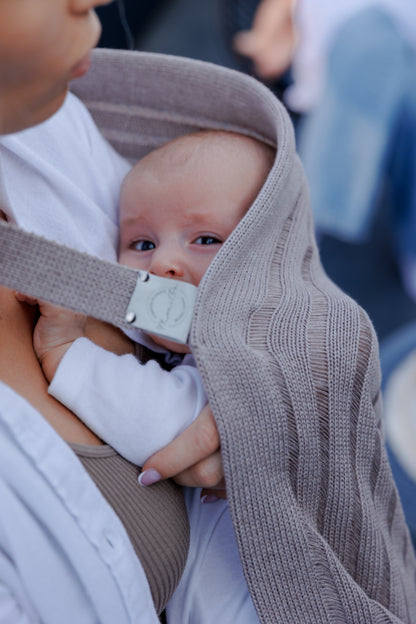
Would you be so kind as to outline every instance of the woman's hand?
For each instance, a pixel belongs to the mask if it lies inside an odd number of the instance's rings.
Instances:
[[[222,498],[226,497],[222,460],[220,450],[220,440],[216,424],[210,406],[207,405],[192,424],[168,445],[153,455],[146,461],[140,476],[140,484],[145,485],[150,485],[161,479],[173,478],[179,485],[204,488],[203,494]]]
[[[258,7],[250,30],[237,33],[234,39],[234,49],[240,54],[248,57],[253,61],[256,74],[263,79],[270,80],[278,78],[287,70],[291,62],[296,43],[296,36],[292,13],[295,0],[263,0]]]

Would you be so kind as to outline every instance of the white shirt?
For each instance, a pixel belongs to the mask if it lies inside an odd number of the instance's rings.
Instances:
[[[0,138],[1,165],[3,178],[3,195],[0,199],[3,207],[9,216],[22,228],[76,249],[97,255],[104,259],[115,262],[118,233],[118,197],[120,183],[131,165],[112,150],[95,127],[87,110],[75,96],[69,94],[62,108],[46,122],[22,132]]]
[[[124,623],[157,624],[157,619],[146,578],[121,522],[99,492],[73,453],[40,414],[9,388],[0,383],[0,624],[34,622],[68,624]],[[114,261],[117,236],[117,206],[119,186],[130,165],[112,150],[99,133],[85,108],[73,95],[69,95],[60,111],[44,124],[15,135],[0,138],[0,201],[6,212],[19,226],[76,248]],[[242,572],[227,502],[200,505],[200,490],[193,489],[186,492],[191,528],[191,547],[184,575],[169,608],[169,624],[201,624],[258,623]]]
[[[94,484],[71,449],[57,434],[42,416],[24,399],[0,381],[0,624],[130,624],[135,621],[144,624],[159,624],[145,574],[121,522]]]

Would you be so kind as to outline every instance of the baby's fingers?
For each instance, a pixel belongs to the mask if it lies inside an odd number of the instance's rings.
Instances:
[[[38,305],[39,303],[38,299],[29,296],[19,292],[15,291],[15,295],[16,299],[22,303],[25,303],[32,306]]]

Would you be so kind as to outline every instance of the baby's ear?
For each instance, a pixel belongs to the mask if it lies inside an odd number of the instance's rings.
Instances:
[[[8,221],[6,214],[0,209],[0,219],[6,221]]]

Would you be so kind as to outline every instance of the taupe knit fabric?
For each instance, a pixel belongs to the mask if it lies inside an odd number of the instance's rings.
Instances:
[[[220,432],[228,496],[243,568],[261,622],[358,624],[416,622],[416,562],[385,452],[381,424],[380,376],[377,341],[367,315],[325,276],[314,240],[308,195],[301,166],[295,152],[293,131],[285,111],[270,92],[249,77],[218,67],[184,59],[129,52],[97,51],[92,72],[76,84],[76,92],[86,101],[103,132],[122,153],[134,160],[174,136],[201,128],[220,128],[244,133],[278,146],[273,169],[251,209],[218,254],[200,286],[190,340]]]
[[[170,480],[157,484],[152,488],[141,488],[137,481],[140,469],[119,455],[114,449],[107,445],[94,446],[71,443],[71,447],[96,485],[117,514],[127,533],[146,574],[157,613],[162,612],[181,578],[187,558],[189,543],[189,524],[183,494],[180,488]]]

